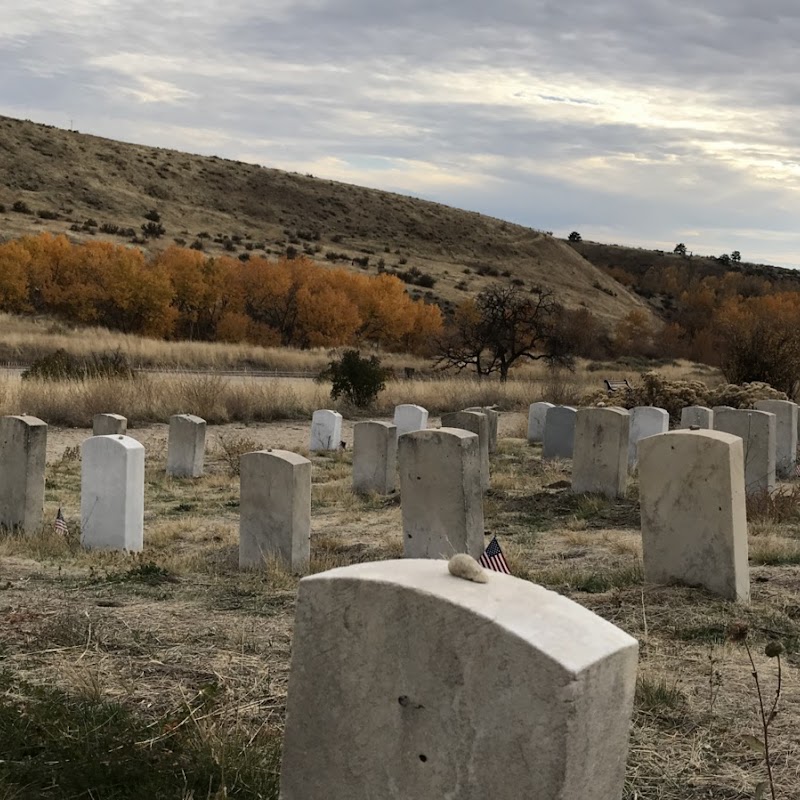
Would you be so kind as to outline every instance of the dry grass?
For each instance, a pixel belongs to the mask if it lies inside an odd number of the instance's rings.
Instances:
[[[49,460],[46,505],[48,519],[62,505],[74,536],[0,537],[3,581],[0,585],[0,658],[14,676],[15,686],[0,686],[0,698],[25,698],[27,715],[37,714],[35,686],[64,693],[47,699],[49,713],[59,716],[67,703],[118,704],[130,717],[138,742],[167,735],[167,743],[195,729],[189,709],[207,702],[191,767],[218,782],[220,771],[202,764],[225,764],[225,775],[249,776],[256,767],[246,758],[274,751],[274,738],[259,739],[259,731],[281,735],[297,578],[270,562],[261,574],[237,569],[238,485],[215,441],[239,429],[211,429],[207,475],[196,481],[168,479],[164,474],[163,426],[136,432],[147,442],[145,553],[137,557],[82,551],[74,538],[79,497],[79,462],[68,448]],[[795,722],[800,712],[800,652],[798,531],[794,521],[761,523],[751,538],[752,603],[743,608],[690,588],[649,586],[642,579],[636,486],[623,501],[572,495],[563,486],[569,478],[569,463],[542,463],[539,450],[514,437],[525,415],[508,413],[501,418],[501,444],[493,459],[493,487],[486,500],[487,529],[498,535],[514,573],[562,592],[637,637],[641,644],[639,679],[624,800],[730,800],[754,796],[754,788],[764,777],[763,760],[750,743],[760,732],[748,660],[741,646],[727,640],[728,625],[741,617],[749,626],[752,647],[765,684],[774,685],[774,662],[762,655],[765,642],[779,637],[787,648],[782,709],[771,730],[778,798],[794,797],[800,768],[800,739]],[[347,451],[313,456],[312,572],[363,561],[400,557],[402,547],[400,509],[396,499],[356,495],[350,490],[351,454]],[[289,444],[290,425],[252,425],[246,433],[256,443]],[[260,744],[246,755],[239,745],[223,752],[223,741],[246,742],[253,735]],[[150,770],[168,785],[172,775],[159,760]],[[88,732],[80,733],[87,759],[96,751]],[[51,443],[73,441],[71,432],[54,431]],[[0,768],[0,796],[8,796],[7,776]],[[134,747],[130,758],[144,759],[150,751]],[[259,796],[239,785],[237,797]],[[183,725],[173,735],[164,720]],[[214,798],[226,796],[215,782]],[[296,435],[305,441],[305,423]]]

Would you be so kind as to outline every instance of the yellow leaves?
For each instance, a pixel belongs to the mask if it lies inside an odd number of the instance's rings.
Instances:
[[[336,346],[368,341],[390,347],[424,351],[443,328],[439,308],[411,300],[398,278],[387,275],[372,277],[317,265],[306,258],[271,261],[256,257],[244,262],[226,256],[209,258],[197,251],[171,246],[148,261],[140,250],[98,241],[72,245],[65,237],[46,234],[0,245],[0,309],[12,311],[34,310],[56,314],[75,322],[101,324],[128,332],[163,337],[195,338],[302,346]]]

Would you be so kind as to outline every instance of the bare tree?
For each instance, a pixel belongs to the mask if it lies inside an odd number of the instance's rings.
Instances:
[[[502,382],[506,381],[511,367],[520,360],[540,360],[571,367],[573,361],[568,342],[559,324],[562,308],[556,301],[552,292],[537,287],[528,293],[515,286],[498,284],[486,288],[472,301],[468,301],[460,306],[447,333],[440,343],[437,364],[459,370],[472,367],[480,377],[497,372]]]

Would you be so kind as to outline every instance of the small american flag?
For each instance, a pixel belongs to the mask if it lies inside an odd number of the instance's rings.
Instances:
[[[62,512],[61,508],[59,508],[57,514],[54,525],[54,533],[65,536],[68,535],[68,528]]]
[[[479,559],[479,563],[485,568],[510,575],[511,573],[496,537],[494,536]]]

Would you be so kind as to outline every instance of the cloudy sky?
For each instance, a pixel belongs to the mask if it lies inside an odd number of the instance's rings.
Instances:
[[[585,238],[671,249],[680,240],[697,253],[715,254],[738,249],[746,259],[800,267],[800,4],[790,0],[392,0],[55,0],[2,0],[0,26],[0,113],[120,139],[228,157],[411,194],[486,213],[563,235],[577,229]]]

